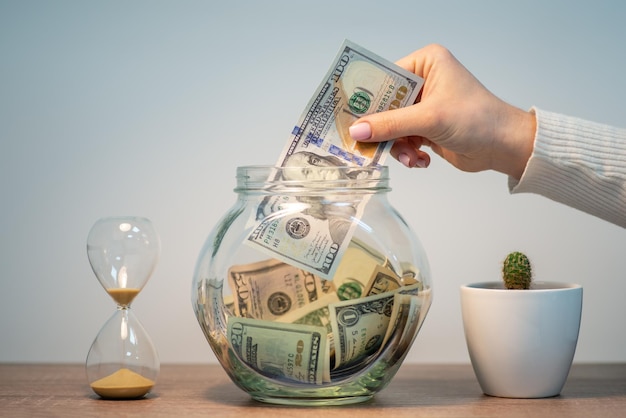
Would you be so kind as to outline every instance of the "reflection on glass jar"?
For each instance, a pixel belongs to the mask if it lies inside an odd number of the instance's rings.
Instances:
[[[272,403],[302,405],[333,405],[366,401],[386,386],[396,373],[412,344],[431,304],[432,288],[427,257],[414,233],[387,200],[389,178],[387,167],[350,168],[346,167],[292,167],[248,166],[237,168],[237,201],[212,230],[200,254],[193,281],[192,302],[199,323],[212,349],[233,382],[257,400]]]

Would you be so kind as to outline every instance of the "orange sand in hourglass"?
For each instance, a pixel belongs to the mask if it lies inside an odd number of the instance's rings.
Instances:
[[[107,289],[107,291],[112,298],[121,306],[128,306],[137,295],[141,289],[137,288],[113,288],[111,289]]]
[[[155,382],[146,378],[141,375],[126,368],[123,368],[106,377],[93,382],[90,386],[97,394],[104,398],[111,399],[127,399],[143,397],[151,390]]]

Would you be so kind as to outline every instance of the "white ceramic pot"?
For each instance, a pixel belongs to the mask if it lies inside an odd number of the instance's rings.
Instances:
[[[536,398],[556,396],[560,393],[567,379],[577,345],[582,309],[582,286],[575,284],[552,282],[535,282],[530,290],[506,290],[501,282],[483,282],[461,286],[461,299],[463,323],[469,355],[478,381],[484,393],[492,396],[516,398]]]

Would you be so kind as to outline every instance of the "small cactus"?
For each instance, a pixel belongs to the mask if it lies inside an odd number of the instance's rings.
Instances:
[[[532,274],[530,262],[527,256],[520,252],[512,252],[505,258],[503,266],[503,278],[506,289],[515,289],[520,290],[529,289],[532,278]]]

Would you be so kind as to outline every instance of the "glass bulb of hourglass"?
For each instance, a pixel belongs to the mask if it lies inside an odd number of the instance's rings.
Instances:
[[[130,308],[120,306],[99,332],[89,351],[86,363],[87,378],[92,389],[103,398],[114,399],[123,399],[138,398],[147,394],[153,387],[159,372],[159,362],[157,353],[147,333]]]
[[[152,389],[160,368],[157,353],[147,333],[130,308],[130,304],[148,281],[156,265],[160,251],[160,243],[159,238],[149,219],[138,217],[111,217],[98,220],[90,230],[87,241],[87,253],[93,271],[104,288],[117,304],[117,310],[102,328],[96,337],[88,353],[86,364],[87,378],[92,389],[103,398],[122,399],[143,397]]]
[[[160,243],[159,238],[149,219],[138,217],[112,217],[101,219],[95,223],[89,233],[87,241],[87,252],[92,269],[102,285],[112,298],[121,306],[129,305],[146,283],[153,271],[157,262],[160,251]]]

